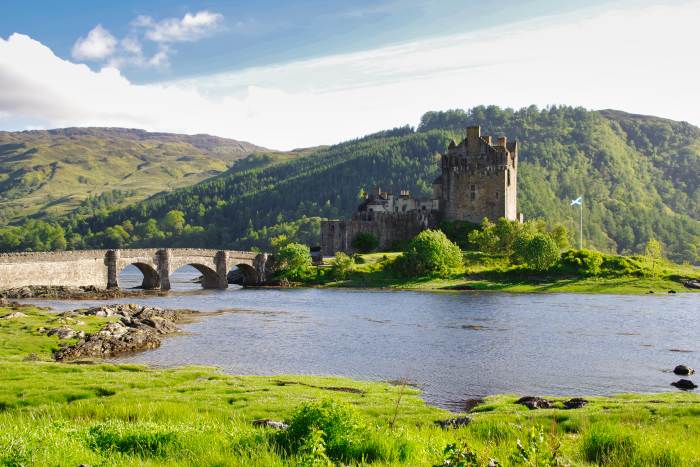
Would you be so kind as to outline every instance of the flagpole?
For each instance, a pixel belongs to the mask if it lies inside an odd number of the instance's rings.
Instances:
[[[580,249],[583,249],[583,242],[582,240],[583,236],[583,229],[582,225],[583,219],[583,199],[581,199],[580,208]]]

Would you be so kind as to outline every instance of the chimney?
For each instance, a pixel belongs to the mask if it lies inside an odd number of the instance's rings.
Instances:
[[[474,154],[478,154],[480,149],[480,126],[468,126],[467,129],[467,145],[468,153]]]
[[[507,137],[505,136],[500,136],[498,139],[498,146],[501,146],[505,148],[507,147]]]

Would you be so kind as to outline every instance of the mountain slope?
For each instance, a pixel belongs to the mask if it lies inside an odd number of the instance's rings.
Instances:
[[[248,143],[205,135],[192,136],[162,133],[151,133],[141,130],[114,128],[69,128],[44,131],[0,132],[0,225],[30,215],[62,214],[75,208],[87,198],[113,192],[112,198],[123,205],[143,199],[161,190],[191,185],[225,170],[235,161],[263,148]]]
[[[318,217],[346,217],[356,208],[358,191],[377,185],[389,190],[409,189],[416,195],[426,195],[437,172],[437,158],[453,138],[461,137],[467,125],[480,124],[484,134],[505,135],[521,142],[519,181],[519,208],[527,218],[541,217],[552,223],[563,223],[574,233],[578,228],[578,211],[569,205],[569,200],[583,194],[586,244],[606,251],[639,252],[650,237],[661,239],[671,259],[700,263],[700,221],[698,209],[698,168],[700,164],[700,129],[684,123],[611,111],[594,112],[579,108],[555,107],[542,110],[532,107],[515,111],[492,106],[475,108],[468,111],[427,112],[416,131],[408,127],[386,131],[326,148],[315,149],[306,156],[275,165],[263,164],[243,171],[245,164],[199,184],[159,195],[123,209],[90,217],[73,217],[63,222],[70,247],[165,245],[246,248],[253,246],[268,248],[271,237],[281,234],[312,243],[318,241]],[[182,211],[184,217],[174,225],[167,212]]]

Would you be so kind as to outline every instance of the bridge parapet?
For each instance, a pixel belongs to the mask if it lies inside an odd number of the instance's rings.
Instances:
[[[54,252],[38,252],[4,253],[0,254],[0,289],[32,285],[67,286],[89,286],[114,288],[119,286],[118,281],[119,272],[129,265],[135,265],[144,275],[143,288],[153,288],[170,289],[170,275],[184,265],[192,265],[202,273],[203,279],[202,286],[208,288],[227,288],[227,272],[235,267],[240,267],[244,273],[246,284],[254,285],[266,281],[269,254],[243,251],[188,248],[165,249],[151,248],[139,249],[85,250]]]

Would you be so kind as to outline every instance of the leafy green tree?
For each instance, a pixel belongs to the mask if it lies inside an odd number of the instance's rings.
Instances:
[[[368,253],[377,249],[379,245],[379,241],[376,236],[370,233],[366,232],[360,232],[355,236],[351,242],[351,245],[353,249],[362,253]]]
[[[333,276],[337,279],[341,280],[346,278],[351,271],[355,263],[354,259],[350,256],[343,252],[336,252],[334,259],[332,261],[332,268]]]
[[[308,276],[312,266],[312,261],[309,247],[298,243],[290,243],[280,248],[275,257],[277,264],[277,276],[283,278],[291,280],[302,280]]]
[[[545,233],[536,233],[528,240],[524,240],[522,245],[520,254],[527,265],[536,270],[541,271],[545,271],[556,263],[560,256],[559,248],[551,236]]]
[[[405,250],[397,261],[397,265],[402,272],[409,275],[421,276],[428,274],[445,275],[462,264],[463,257],[460,249],[456,244],[449,240],[443,232],[438,230],[424,230],[411,240]]]
[[[655,277],[657,274],[656,268],[663,258],[663,249],[662,245],[658,240],[654,238],[650,238],[647,242],[645,248],[645,255],[648,261],[651,265],[652,275]]]
[[[161,219],[161,226],[164,231],[177,235],[182,233],[186,225],[185,216],[184,212],[177,210],[171,210]]]

